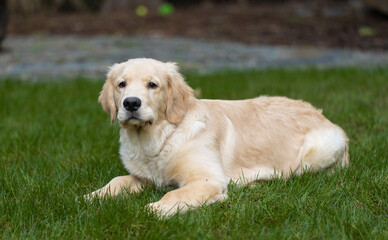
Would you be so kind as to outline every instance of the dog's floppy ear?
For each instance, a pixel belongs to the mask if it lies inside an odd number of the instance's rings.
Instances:
[[[110,70],[107,75],[107,78],[100,93],[98,100],[101,104],[105,112],[106,111],[111,117],[111,124],[115,121],[118,109],[115,103],[114,96],[114,90],[113,81],[116,75],[116,69],[118,65],[117,63],[110,68]]]
[[[190,107],[191,103],[193,100],[193,90],[185,82],[182,76],[178,71],[178,67],[177,67],[176,63],[167,62],[169,63],[166,63],[168,71],[167,73],[168,89],[167,102],[166,115],[167,119],[170,123],[177,124],[181,121],[186,112]]]

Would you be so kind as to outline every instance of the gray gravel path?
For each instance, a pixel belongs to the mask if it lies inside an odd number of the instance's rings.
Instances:
[[[0,77],[13,76],[29,79],[49,78],[54,80],[59,77],[72,77],[76,76],[103,77],[108,67],[114,63],[124,61],[130,58],[145,57],[153,58],[164,61],[177,61],[183,70],[195,71],[205,73],[225,69],[244,69],[276,67],[301,67],[310,66],[319,67],[342,66],[357,66],[361,67],[388,66],[388,51],[374,52],[368,52],[334,49],[323,49],[307,47],[295,47],[253,46],[242,44],[226,42],[210,42],[198,40],[179,38],[149,37],[99,36],[85,37],[73,36],[11,36],[5,42],[6,53],[0,54]]]

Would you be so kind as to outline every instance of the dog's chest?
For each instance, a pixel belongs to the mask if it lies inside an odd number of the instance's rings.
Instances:
[[[122,161],[125,167],[130,173],[153,181],[159,185],[168,184],[170,180],[166,174],[166,169],[170,151],[169,147],[164,144],[174,129],[167,127],[158,134],[143,134],[143,135],[123,129],[120,132],[120,153]]]

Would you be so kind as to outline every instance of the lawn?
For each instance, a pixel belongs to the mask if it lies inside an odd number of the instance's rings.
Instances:
[[[242,72],[226,71],[208,75],[187,74],[186,79],[192,87],[201,89],[203,98],[237,99],[254,97],[260,95],[281,95],[305,100],[322,109],[327,117],[344,128],[350,140],[350,168],[328,175],[322,172],[315,174],[308,173],[285,181],[279,179],[249,187],[229,186],[229,198],[224,202],[198,208],[185,214],[173,216],[169,219],[159,219],[144,208],[146,204],[160,199],[171,187],[162,188],[148,187],[143,193],[125,198],[112,198],[90,203],[75,199],[104,185],[116,176],[127,174],[119,159],[118,124],[110,125],[108,116],[97,102],[97,97],[102,85],[102,79],[77,79],[53,82],[49,81],[31,83],[14,79],[1,79],[0,85],[0,236],[4,239],[165,239],[388,239],[388,68],[366,69],[340,68],[323,70],[311,69],[280,69]]]

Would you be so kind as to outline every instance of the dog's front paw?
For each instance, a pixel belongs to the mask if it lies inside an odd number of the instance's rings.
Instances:
[[[152,212],[154,213],[160,217],[169,217],[177,213],[178,212],[182,213],[186,211],[188,208],[187,204],[182,203],[178,202],[170,202],[162,201],[163,200],[156,202],[148,204],[146,207],[147,208]]]
[[[153,213],[159,216],[160,217],[167,217],[172,215],[177,211],[174,211],[173,207],[170,208],[163,204],[159,202],[153,202],[155,203],[151,203],[147,205],[146,204],[146,208],[150,210]]]
[[[92,195],[92,192],[91,194],[87,194],[82,196],[77,196],[75,197],[75,201],[79,203],[83,201],[86,202],[92,202],[92,201],[95,197],[96,196]]]
[[[92,201],[96,196],[91,193],[89,194],[83,195],[82,197],[84,201]]]
[[[97,190],[93,192],[82,196],[82,198],[86,201],[92,201],[94,199],[99,199],[103,198],[104,195],[102,191],[101,190]]]

